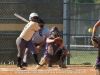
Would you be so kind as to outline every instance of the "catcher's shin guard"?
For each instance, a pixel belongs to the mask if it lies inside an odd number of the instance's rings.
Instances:
[[[64,50],[62,53],[61,58],[60,56],[59,67],[62,68],[67,68],[65,64],[64,63],[65,59],[66,61],[66,57],[67,55],[66,54],[67,50]]]
[[[46,57],[42,57],[39,64],[41,65],[37,65],[36,68],[37,69],[39,69],[45,65],[49,63],[49,61]]]
[[[62,57],[59,62],[59,64],[58,68],[67,68],[66,65],[67,64],[64,64],[65,59],[64,61]]]

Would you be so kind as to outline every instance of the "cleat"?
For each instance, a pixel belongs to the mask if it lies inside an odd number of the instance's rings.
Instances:
[[[20,66],[20,70],[25,70],[25,68],[21,67]]]
[[[38,65],[34,68],[37,69],[39,69],[43,67],[43,65]]]
[[[18,65],[17,63],[17,67],[20,67],[19,63]]]
[[[65,64],[61,65],[59,65],[58,68],[67,68]]]
[[[28,67],[28,64],[24,62],[23,61],[22,66],[27,67]]]
[[[26,69],[21,66],[22,65],[17,64],[17,68],[18,67],[21,69],[19,70],[24,70]]]
[[[20,68],[19,66],[20,70],[25,70],[25,67],[24,69],[21,65]]]
[[[51,67],[52,67],[52,64],[50,63],[46,66]]]

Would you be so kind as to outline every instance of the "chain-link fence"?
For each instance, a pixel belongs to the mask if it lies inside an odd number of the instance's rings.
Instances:
[[[64,41],[71,53],[73,57],[72,58],[68,58],[68,64],[94,64],[97,54],[97,49],[93,48],[93,47],[90,40],[91,34],[92,33],[88,33],[88,28],[92,28],[93,26],[99,18],[100,15],[99,14],[100,11],[99,4],[95,4],[85,3],[86,4],[80,3],[70,3],[70,0],[67,1],[63,0],[25,0],[0,0],[0,58],[1,64],[5,63],[6,61],[6,65],[9,61],[14,61],[16,64],[17,58],[16,60],[17,55],[16,40],[26,23],[19,19],[14,16],[13,14],[16,13],[22,16],[27,19],[29,18],[29,14],[33,12],[35,12],[39,14],[39,18],[40,17],[44,20],[46,24],[45,24],[49,29],[53,26],[57,26],[58,27],[60,31],[60,36],[61,34],[64,38]],[[44,55],[43,54],[44,50],[40,50],[39,54],[39,58]],[[30,58],[30,63],[33,63],[33,58]],[[99,30],[98,31],[99,33]]]
[[[71,58],[70,63],[73,64],[84,64],[82,65],[86,64],[88,65],[95,64],[95,62],[97,55],[97,49],[92,46],[91,41],[91,37],[92,33],[89,33],[88,30],[89,28],[93,28],[94,24],[99,20],[100,14],[100,4],[84,3],[86,4],[80,3],[71,3],[70,6],[71,11],[69,12],[71,13],[70,16],[70,50],[73,56],[73,58]],[[98,37],[99,31],[99,30],[98,28],[97,35]]]
[[[53,0],[52,1],[50,0],[33,0],[35,1],[31,0],[0,0],[0,56],[1,64],[4,63],[8,64],[8,61],[14,61],[16,64],[17,58],[16,59],[17,55],[16,40],[16,39],[19,35],[20,33],[23,29],[23,28],[26,24],[26,23],[19,19],[14,16],[14,13],[16,13],[20,15],[28,20],[29,18],[30,13],[34,12],[38,13],[39,17],[43,19],[44,20],[46,24],[45,25],[50,28],[53,26],[55,26],[59,27],[60,31],[62,31],[62,13],[63,7],[62,9],[63,4],[62,0],[55,0],[57,1]],[[43,55],[44,49],[43,51],[42,49],[39,53],[39,60]],[[33,58],[30,58],[30,63],[33,63]]]

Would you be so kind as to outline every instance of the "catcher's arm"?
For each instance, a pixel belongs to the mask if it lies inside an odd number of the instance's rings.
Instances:
[[[54,39],[47,38],[46,41],[46,43],[53,43],[54,41]]]
[[[62,45],[63,39],[61,37],[57,37],[53,39],[47,38],[46,43],[53,43],[54,42],[60,45]]]

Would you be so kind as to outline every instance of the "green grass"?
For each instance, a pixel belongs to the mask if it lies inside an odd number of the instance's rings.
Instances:
[[[75,65],[73,64],[78,65],[94,65],[95,63],[95,61],[97,57],[97,51],[81,51],[73,50],[75,51],[70,51],[72,55],[72,58],[70,58],[70,64],[72,64]]]
[[[95,60],[96,60],[98,53],[97,55],[97,51],[93,51],[83,50],[85,51],[81,50],[80,51],[78,50],[70,50],[71,54],[72,54],[72,58],[70,58],[70,64],[73,65],[94,65],[95,64]],[[14,60],[15,62],[16,65],[17,59],[16,61],[17,57],[16,54],[17,56],[17,51],[11,52],[13,51],[6,51],[2,50],[1,52],[0,50],[0,60],[5,60],[3,61],[10,60]],[[43,56],[44,50],[41,50],[38,55],[39,61],[42,56]],[[34,64],[35,63],[33,59],[33,58],[32,56],[29,60],[29,64]],[[5,55],[6,55],[6,56],[5,57]],[[6,63],[6,65],[7,65],[7,64]]]

